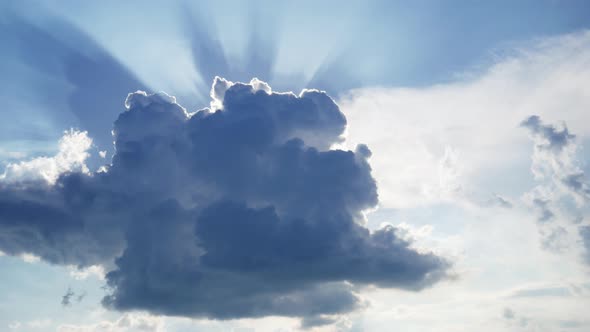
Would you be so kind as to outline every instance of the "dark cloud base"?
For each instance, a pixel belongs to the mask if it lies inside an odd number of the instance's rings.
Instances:
[[[322,92],[307,89],[298,96],[290,93],[273,93],[267,84],[254,79],[250,84],[232,83],[216,77],[211,93],[214,107],[189,114],[167,94],[131,93],[126,100],[127,110],[120,114],[114,125],[115,154],[106,171],[91,174],[75,173],[63,174],[54,185],[43,183],[0,183],[0,250],[10,254],[32,253],[51,263],[84,266],[101,263],[108,268],[107,281],[110,291],[103,301],[105,306],[120,310],[138,309],[168,315],[224,319],[273,315],[306,317],[306,324],[330,321],[326,315],[345,313],[364,306],[353,287],[365,285],[420,290],[446,277],[450,262],[433,254],[417,252],[389,226],[372,233],[362,225],[362,211],[375,206],[378,201],[376,186],[368,161],[370,150],[362,144],[355,151],[329,150],[330,146],[341,141],[347,120],[332,99]]]

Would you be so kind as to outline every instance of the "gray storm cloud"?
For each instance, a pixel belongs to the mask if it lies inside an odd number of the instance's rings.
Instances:
[[[121,310],[146,310],[157,314],[224,319],[276,315],[306,318],[306,322],[328,322],[330,315],[352,311],[364,305],[355,290],[356,286],[375,285],[379,287],[421,290],[448,276],[450,262],[431,253],[418,252],[390,226],[372,232],[362,225],[362,212],[378,204],[377,189],[368,160],[371,154],[368,146],[360,145],[353,151],[330,149],[341,140],[347,121],[332,99],[322,91],[304,90],[299,95],[273,92],[267,84],[255,79],[246,85],[216,78],[211,91],[211,108],[189,113],[167,94],[130,93],[125,103],[126,109],[115,122],[113,132],[116,150],[111,163],[97,172],[80,171],[79,158],[62,166],[60,175],[52,182],[42,177],[3,178],[0,182],[0,251],[10,254],[32,253],[51,263],[84,266],[102,263],[107,269],[108,293],[102,301],[106,307]],[[11,166],[17,170],[27,166],[29,172],[46,164],[30,163]]]

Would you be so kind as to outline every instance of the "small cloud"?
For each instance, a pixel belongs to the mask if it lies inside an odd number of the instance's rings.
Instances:
[[[139,313],[126,313],[119,318],[113,321],[103,321],[95,324],[83,325],[63,324],[57,327],[57,332],[93,332],[137,330],[147,332],[160,332],[164,331],[164,320],[162,317]]]
[[[52,320],[48,319],[36,319],[38,320],[33,320],[26,323],[27,327],[34,329],[41,329],[49,327],[52,323]]]
[[[71,300],[75,295],[75,294],[69,286],[66,292],[62,297],[61,303],[63,307],[71,306]]]
[[[560,152],[573,142],[575,135],[569,133],[567,126],[563,124],[559,127],[552,125],[548,125],[544,124],[539,116],[535,115],[531,115],[520,123],[520,126],[528,129],[535,141],[537,149],[546,150],[556,153]]]
[[[560,226],[556,226],[549,230],[548,233],[541,232],[542,240],[542,247],[547,250],[557,253],[562,252],[569,246],[568,232],[564,227]]]
[[[509,320],[514,319],[515,315],[514,311],[511,309],[507,307],[508,308],[504,308],[503,312],[503,316],[504,318]]]
[[[30,253],[25,253],[21,255],[20,256],[24,262],[31,263],[36,263],[40,261],[40,257]]]
[[[317,316],[313,316],[305,317],[301,322],[301,328],[305,330],[310,329],[317,327],[326,325],[330,325],[336,322],[337,318],[336,318],[329,316],[323,315],[319,315]]]
[[[565,123],[559,125],[545,124],[539,116],[533,115],[522,121],[521,126],[528,129],[530,136],[534,143],[532,162],[532,171],[536,179],[541,183],[526,195],[533,208],[536,212],[542,238],[542,248],[555,252],[563,252],[572,242],[568,237],[568,232],[561,219],[567,218],[571,222],[578,224],[584,220],[584,208],[590,200],[590,187],[576,157],[577,145],[575,141],[576,136],[570,133]],[[588,251],[588,246],[585,241],[584,230],[580,227],[580,233],[583,247]]]
[[[12,322],[8,324],[8,328],[11,330],[16,330],[21,329],[19,328],[23,325],[19,322],[17,321],[13,321],[15,322]]]
[[[488,204],[491,206],[495,206],[507,209],[509,209],[513,208],[513,203],[508,199],[500,195],[496,194],[494,194],[492,198],[489,200]]]
[[[557,324],[562,328],[568,328],[566,329],[575,328],[579,328],[588,325],[588,322],[575,320],[562,320]]]
[[[9,151],[4,149],[0,147],[0,159],[4,160],[11,159],[22,159],[26,157],[26,153],[15,151]]]
[[[584,172],[578,170],[577,172],[565,175],[561,180],[561,183],[570,190],[570,191],[587,200],[590,200],[590,185],[586,181]]]
[[[524,317],[520,317],[518,321],[519,322],[519,326],[521,327],[525,327],[527,326],[529,322],[529,318]]]
[[[508,325],[515,325],[520,327],[524,327],[528,326],[529,318],[519,315],[514,311],[511,308],[505,307],[502,313],[502,317],[506,320]]]
[[[538,221],[541,222],[545,222],[549,221],[555,217],[555,216],[554,212],[550,209],[550,205],[551,201],[549,199],[537,198],[532,199],[532,203],[535,208],[538,212]]]
[[[106,275],[103,265],[93,265],[83,268],[75,266],[69,266],[69,275],[76,280],[84,280],[92,276],[100,280],[104,280]]]
[[[83,292],[78,295],[77,294],[76,301],[78,303],[79,303],[85,298],[87,294],[86,291],[83,291]]]
[[[588,263],[586,264],[590,264],[590,226],[586,225],[578,227],[579,236],[581,237],[582,243],[584,250],[584,260]]]
[[[577,145],[575,140],[576,136],[570,133],[565,123],[563,123],[559,126],[543,123],[539,116],[533,115],[524,120],[521,124],[522,127],[527,128],[534,143],[533,163],[532,170],[536,178],[540,180],[545,179],[549,180],[554,186],[565,194],[571,195],[580,205],[586,201],[590,201],[590,186],[587,182],[583,171],[576,162],[575,153],[576,155]]]
[[[51,185],[55,183],[61,174],[69,172],[80,172],[86,174],[89,172],[85,162],[89,155],[88,151],[92,145],[92,139],[89,138],[87,132],[82,132],[72,129],[63,133],[64,135],[59,142],[59,152],[53,157],[40,157],[27,161],[23,161],[16,163],[11,163],[7,165],[4,173],[0,175],[0,184],[21,183],[35,181],[41,181]]]

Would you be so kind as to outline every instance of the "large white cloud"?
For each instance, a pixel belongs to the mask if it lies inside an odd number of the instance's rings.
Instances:
[[[374,153],[371,162],[379,184],[379,192],[382,206],[404,208],[468,197],[482,201],[501,188],[494,178],[503,178],[510,183],[508,190],[511,194],[527,185],[527,177],[514,176],[515,173],[529,167],[529,147],[525,133],[517,128],[521,121],[531,115],[537,115],[549,123],[567,122],[569,128],[583,140],[590,136],[590,90],[587,85],[590,74],[590,31],[541,40],[516,50],[481,73],[471,74],[455,82],[424,88],[367,88],[355,90],[338,102],[348,119],[347,140],[353,144],[363,141],[371,147]],[[485,184],[488,188],[482,189],[480,184]]]
[[[431,230],[417,242],[455,255],[460,278],[457,282],[417,295],[402,292],[378,290],[364,294],[374,305],[358,319],[366,330],[377,330],[387,325],[406,331],[500,331],[586,331],[590,325],[585,312],[590,299],[587,262],[590,207],[586,198],[587,181],[583,172],[589,155],[584,146],[590,137],[590,32],[582,31],[574,34],[537,40],[511,52],[478,72],[465,74],[453,82],[422,88],[394,88],[378,87],[353,90],[338,102],[348,119],[346,141],[352,145],[361,140],[371,146],[373,154],[370,160],[378,186],[381,210],[369,215],[369,224],[386,221],[416,230],[425,227]],[[537,212],[541,206],[551,210],[545,222]],[[551,140],[564,142],[563,149],[550,150]],[[511,318],[505,318],[506,307],[513,314]]]

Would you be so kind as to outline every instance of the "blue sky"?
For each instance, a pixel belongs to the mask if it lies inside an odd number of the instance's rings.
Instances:
[[[590,6],[587,1],[465,1],[275,2],[141,2],[11,1],[0,4],[0,98],[3,102],[0,139],[0,331],[382,331],[392,329],[406,331],[587,331],[590,324],[584,309],[590,304],[590,184],[587,146],[590,141]]]

